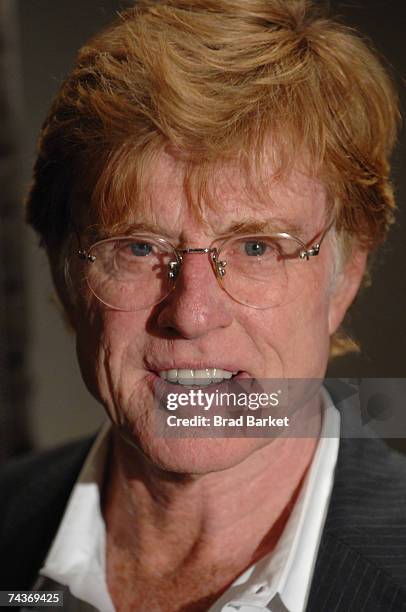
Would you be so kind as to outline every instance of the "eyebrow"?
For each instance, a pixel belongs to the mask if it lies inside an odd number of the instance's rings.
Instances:
[[[302,227],[282,219],[272,218],[274,219],[268,219],[261,221],[248,219],[242,222],[236,222],[231,224],[222,234],[225,235],[230,233],[241,234],[246,234],[253,233],[257,234],[268,233],[288,233],[294,235],[298,235],[304,231]]]
[[[255,219],[247,219],[243,221],[233,221],[227,226],[216,232],[216,237],[226,236],[230,234],[235,234],[239,235],[250,234],[283,233],[288,233],[299,238],[303,231],[303,227],[297,224],[294,224],[283,219],[274,218],[260,221]],[[174,237],[169,234],[166,229],[157,224],[146,221],[130,223],[125,226],[121,226],[113,235],[128,235],[145,233],[159,235],[171,241]]]

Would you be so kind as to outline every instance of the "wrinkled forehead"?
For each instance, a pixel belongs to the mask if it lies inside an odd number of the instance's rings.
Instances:
[[[172,153],[163,150],[141,169],[135,164],[122,169],[121,180],[117,178],[117,169],[112,177],[105,177],[105,192],[96,189],[93,195],[91,225],[99,226],[104,234],[126,233],[133,230],[151,231],[174,238],[197,228],[204,228],[206,234],[214,237],[226,234],[244,226],[249,231],[286,231],[297,235],[322,228],[327,216],[326,191],[320,180],[310,174],[300,162],[282,172],[276,168],[272,160],[266,160],[259,166],[235,161],[200,164],[193,164]]]

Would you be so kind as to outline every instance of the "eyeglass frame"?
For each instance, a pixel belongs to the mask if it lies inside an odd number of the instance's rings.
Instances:
[[[213,241],[209,247],[191,248],[177,248],[167,239],[159,235],[146,233],[112,236],[93,242],[87,250],[82,248],[79,232],[74,228],[80,248],[75,252],[80,260],[93,264],[97,257],[90,254],[92,250],[104,243],[133,238],[151,238],[171,248],[176,257],[176,261],[169,261],[168,266],[168,279],[173,282],[173,287],[162,297],[156,302],[147,307],[152,307],[164,300],[174,288],[183,262],[183,255],[190,254],[206,254],[211,255],[212,268],[221,288],[232,299],[238,303],[254,309],[266,309],[272,306],[262,307],[249,305],[240,301],[231,295],[221,282],[226,272],[227,261],[220,261],[218,257],[225,244],[235,238],[253,238],[270,237],[295,241],[299,246],[300,250],[297,256],[290,256],[285,254],[285,259],[289,258],[307,261],[312,257],[318,257],[323,240],[335,222],[331,221],[321,232],[317,232],[315,237],[321,233],[320,239],[314,243],[315,238],[311,239],[307,244],[297,237],[286,232],[254,233],[243,234],[231,233],[220,236]],[[89,285],[90,290],[100,302],[107,305],[116,310],[125,311],[124,309],[108,305],[97,295]],[[218,248],[211,245],[222,241]]]

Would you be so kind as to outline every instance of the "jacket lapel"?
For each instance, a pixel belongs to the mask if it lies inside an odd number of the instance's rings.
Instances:
[[[334,485],[316,564],[307,608],[307,612],[385,612],[406,610],[406,459],[392,451],[380,440],[368,438],[341,438]]]

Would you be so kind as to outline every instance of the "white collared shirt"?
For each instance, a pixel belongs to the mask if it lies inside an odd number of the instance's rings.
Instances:
[[[323,418],[321,434],[312,462],[297,500],[280,539],[272,552],[246,570],[210,608],[208,612],[259,612],[272,610],[276,612],[301,612],[305,610],[317,554],[326,516],[333,483],[339,444],[340,416],[327,392],[323,389]],[[100,503],[100,491],[108,446],[109,425],[105,425],[99,434],[86,460],[76,484],[73,489],[59,528],[35,586],[37,590],[43,588],[52,589],[65,585],[64,612],[82,612],[94,609],[104,612],[115,612],[107,587],[105,564],[105,549],[106,531]]]

